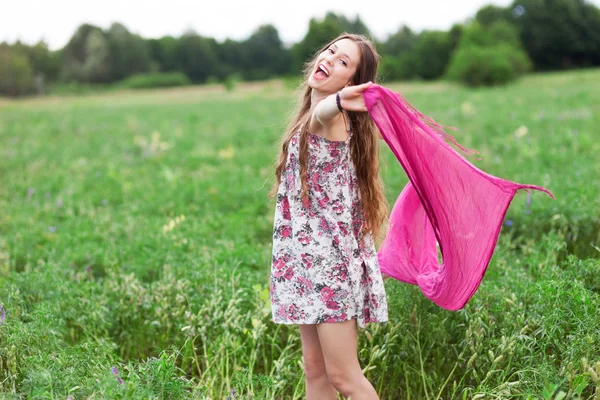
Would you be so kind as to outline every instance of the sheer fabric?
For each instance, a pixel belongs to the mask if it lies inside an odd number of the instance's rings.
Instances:
[[[441,307],[450,310],[462,309],[479,287],[493,254],[506,212],[518,189],[543,191],[554,199],[554,195],[544,187],[513,182],[490,175],[475,167],[443,140],[448,139],[466,154],[478,153],[463,147],[434,120],[423,115],[413,107],[399,94],[374,83],[363,94],[367,108],[383,137],[408,175],[409,182],[404,188],[393,206],[385,238],[378,252],[378,259],[382,273],[406,283],[418,285],[425,296]],[[440,265],[438,259],[437,244],[444,260]]]

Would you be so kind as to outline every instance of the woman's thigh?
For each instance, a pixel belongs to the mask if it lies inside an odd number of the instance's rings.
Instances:
[[[363,376],[357,354],[357,339],[358,333],[356,319],[351,319],[343,322],[317,324],[317,330],[329,379],[334,385],[345,383],[353,379],[358,379]]]

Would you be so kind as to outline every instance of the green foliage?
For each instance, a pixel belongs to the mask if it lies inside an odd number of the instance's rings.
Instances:
[[[105,83],[110,82],[111,77],[110,54],[109,44],[104,33],[101,28],[89,24],[85,24],[80,26],[69,42],[63,50],[63,56],[61,74],[61,80],[68,82],[74,81],[88,83]]]
[[[321,21],[316,18],[311,18],[309,24],[308,31],[302,40],[294,44],[291,49],[293,65],[291,71],[299,74],[303,66],[308,60],[314,56],[319,49],[340,34],[345,32],[365,35],[369,38],[370,32],[358,16],[353,22],[342,16],[329,11]]]
[[[218,59],[216,51],[214,39],[205,38],[200,36],[193,32],[188,32],[180,38],[178,57],[178,64],[182,66],[182,70],[189,78],[193,83],[204,83],[209,77],[217,72]]]
[[[201,36],[190,30],[180,37],[166,36],[156,39],[146,39],[130,32],[121,23],[114,23],[106,30],[88,23],[79,26],[67,45],[61,50],[51,52],[43,40],[31,47],[18,41],[10,47],[18,54],[26,56],[32,69],[35,90],[39,95],[49,91],[46,86],[78,83],[85,86],[111,84],[136,74],[162,72],[183,72],[194,83],[206,83],[212,76],[214,81],[223,82],[228,76],[236,75],[245,80],[264,80],[291,75],[299,75],[305,62],[323,45],[343,31],[371,36],[370,30],[358,15],[353,21],[341,14],[329,12],[321,19],[311,18],[305,38],[288,48],[281,42],[277,29],[269,24],[258,26],[247,39],[238,40],[227,39],[219,44],[215,39]],[[559,69],[600,65],[600,8],[583,0],[515,0],[509,8],[487,5],[478,10],[473,19],[487,31],[495,31],[490,34],[506,43],[522,43],[528,57],[524,57],[521,50],[509,63],[521,66],[530,63],[523,60],[529,57],[537,70]],[[382,57],[380,75],[387,81],[396,80],[419,79],[429,80],[441,78],[448,69],[450,58],[457,47],[464,29],[461,24],[454,24],[448,32],[414,32],[404,25],[382,42],[373,39]],[[501,80],[510,79],[504,61],[498,57],[505,51],[501,49],[492,56],[494,66],[488,66]],[[481,52],[463,49],[460,57],[482,57]],[[20,69],[27,70],[22,61],[17,60]],[[13,83],[0,81],[6,88]],[[20,93],[34,93],[33,88]],[[472,35],[477,43],[477,35]]]
[[[475,15],[475,21],[479,24],[483,26],[489,26],[497,22],[504,21],[510,21],[511,14],[509,8],[500,7],[490,4],[488,4],[477,11]]]
[[[469,86],[473,86],[505,84],[514,80],[531,69],[531,63],[526,54],[521,48],[515,28],[503,21],[493,23],[490,27],[484,27],[474,22],[464,33],[458,47],[453,55],[447,74],[449,78],[459,81]]]
[[[233,91],[235,88],[242,80],[240,76],[236,74],[232,74],[225,79],[224,83],[225,89],[229,92]]]
[[[177,56],[179,49],[179,39],[171,36],[165,36],[158,39],[149,39],[148,43],[151,59],[160,66],[158,69],[162,72],[169,72],[181,70],[181,66]]]
[[[600,65],[600,9],[592,3],[582,0],[515,0],[504,12],[497,10],[497,14],[502,14],[502,18],[511,22],[517,27],[524,48],[538,70],[547,70],[594,66]]]
[[[33,102],[9,102],[0,109],[0,147],[4,151],[0,209],[0,305],[6,313],[0,325],[0,398],[105,398],[128,399],[305,398],[301,341],[297,327],[273,324],[270,313],[269,284],[274,203],[266,197],[273,177],[272,163],[294,93],[284,88],[264,93],[254,85],[231,93],[200,87],[179,91],[146,91],[117,95],[40,99]],[[600,250],[600,162],[597,129],[600,119],[593,106],[600,102],[600,70],[528,75],[512,86],[473,89],[437,83],[403,84],[401,93],[420,110],[443,124],[461,128],[455,135],[461,144],[481,151],[482,160],[473,163],[487,173],[517,181],[547,186],[556,196],[556,201],[534,192],[529,202],[522,191],[513,200],[484,280],[467,307],[457,312],[443,310],[424,297],[418,288],[391,280],[385,282],[390,314],[389,324],[370,324],[358,335],[358,359],[381,398],[426,399],[594,398],[600,389]],[[402,188],[408,181],[391,152],[384,147],[382,177],[387,188]],[[396,200],[397,190],[387,190],[389,203]]]
[[[133,75],[118,83],[116,85],[120,87],[133,89],[146,88],[169,87],[190,85],[191,82],[186,75],[180,72],[171,72],[167,73],[157,73],[139,74]]]
[[[113,23],[106,33],[106,38],[108,45],[110,57],[110,81],[119,81],[130,75],[143,73],[149,71],[151,65],[150,50],[146,41],[138,35],[131,34],[126,27],[119,23]]]
[[[5,44],[0,44],[0,95],[18,96],[32,93],[35,89],[35,85],[32,67],[27,56],[12,49]]]
[[[433,80],[441,77],[445,71],[451,55],[461,34],[461,28],[457,24],[450,32],[436,31],[425,31],[415,37],[407,27],[389,37],[383,48],[382,60],[380,74],[383,80],[399,80],[416,79]]]
[[[262,25],[255,31],[251,35],[242,45],[242,77],[247,80],[264,80],[270,77],[283,74],[289,70],[290,66],[290,54],[283,46],[278,34],[276,28],[271,25]]]
[[[398,31],[390,35],[385,42],[380,45],[379,50],[381,54],[385,54],[393,56],[397,56],[403,53],[410,52],[413,48],[416,41],[419,36],[411,30],[407,25],[403,25]]]

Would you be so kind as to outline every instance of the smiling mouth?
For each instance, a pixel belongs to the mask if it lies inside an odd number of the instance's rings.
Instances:
[[[318,80],[323,80],[328,78],[329,76],[329,72],[323,64],[319,64],[317,67],[316,71],[315,69],[314,77]]]

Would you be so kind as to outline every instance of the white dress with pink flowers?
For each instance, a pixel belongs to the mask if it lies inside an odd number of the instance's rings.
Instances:
[[[282,173],[275,209],[270,293],[273,322],[287,324],[314,324],[328,322],[341,322],[355,317],[359,327],[364,328],[367,322],[386,322],[388,318],[387,300],[378,261],[372,234],[360,235],[364,221],[354,166],[350,154],[351,131],[346,141],[331,141],[319,135],[307,133],[309,153],[307,183],[309,190],[309,200],[306,208],[301,202],[298,149],[300,136],[298,131],[289,143],[286,168]]]

